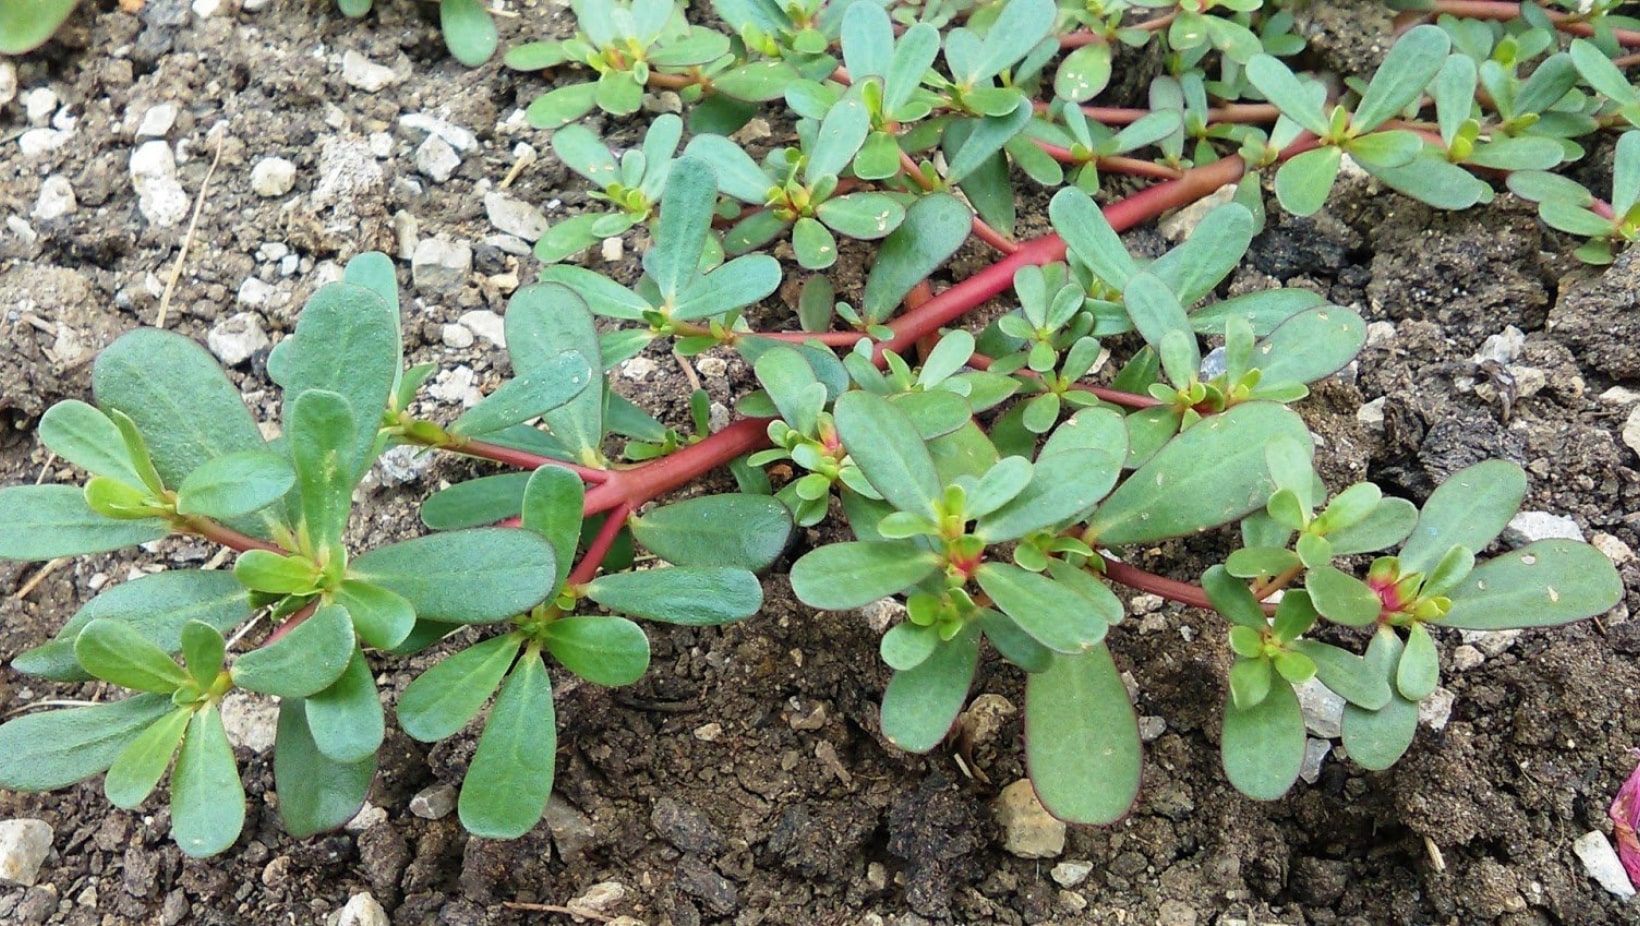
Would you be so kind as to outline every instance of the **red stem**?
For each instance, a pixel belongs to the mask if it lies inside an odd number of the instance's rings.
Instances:
[[[1211,610],[1213,606],[1200,586],[1160,576],[1116,560],[1101,551],[1106,577],[1130,587],[1153,593],[1165,598],[1194,607]]]
[[[574,472],[586,482],[592,484],[601,484],[609,478],[610,471],[583,466],[563,460],[476,440],[470,440],[462,444],[445,446],[441,448],[463,455],[490,460],[524,469],[535,469],[545,465],[557,466]]]
[[[194,516],[187,516],[180,519],[175,525],[178,530],[193,534],[238,552],[256,549],[277,553],[283,555],[289,552],[276,544],[246,535],[206,518]]]
[[[632,510],[631,505],[621,504],[609,511],[605,520],[581,559],[568,576],[566,582],[567,586],[574,587],[590,582],[596,575]]]
[[[767,433],[769,418],[750,418],[737,421],[699,442],[635,468],[609,471],[606,480],[587,492],[583,510],[586,516],[623,507],[634,508],[688,483],[702,474],[722,466],[743,455],[771,446]]]
[[[261,649],[272,645],[305,621],[315,613],[319,604],[319,600],[315,599],[294,613],[276,627],[260,645]]]
[[[1141,409],[1164,404],[1160,401],[1150,396],[1135,394],[1106,387],[1091,384],[1075,383],[1070,388],[1091,393],[1103,400],[1113,404],[1133,409]],[[993,358],[977,353],[968,360],[968,365],[979,370],[988,370],[994,362]],[[1015,375],[1022,375],[1037,379],[1042,378],[1034,371],[1024,369],[1016,371]]]
[[[1431,8],[1416,14],[1416,20],[1426,20],[1444,14],[1462,18],[1489,20],[1510,20],[1520,16],[1521,4],[1496,0],[1435,0]],[[1561,11],[1541,10],[1560,30],[1577,36],[1588,37],[1595,34],[1594,26],[1572,14]],[[1626,47],[1640,47],[1640,31],[1619,29],[1613,29],[1612,34],[1618,43]]]
[[[1226,123],[1245,124],[1272,123],[1279,117],[1279,110],[1271,104],[1253,103],[1233,103],[1208,109],[1209,125]],[[1152,113],[1150,109],[1136,108],[1091,106],[1084,105],[1081,110],[1088,119],[1107,125],[1128,125]],[[1051,104],[1039,101],[1032,104],[1038,115],[1048,112]]]

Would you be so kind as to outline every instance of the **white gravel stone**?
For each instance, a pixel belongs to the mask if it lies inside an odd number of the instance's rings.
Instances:
[[[469,366],[461,365],[452,369],[440,371],[427,388],[428,395],[438,401],[470,407],[482,400],[482,394],[475,384],[475,373]]]
[[[1224,185],[1209,195],[1187,206],[1181,208],[1163,217],[1158,223],[1158,230],[1169,240],[1175,242],[1183,240],[1189,236],[1206,215],[1215,209],[1232,201],[1237,190],[1237,184],[1231,183]]]
[[[458,289],[466,283],[472,265],[472,251],[468,245],[442,238],[431,238],[420,241],[417,245],[412,260],[412,271],[413,283],[418,290],[434,292],[445,292]]]
[[[728,407],[720,402],[712,402],[709,406],[708,425],[710,433],[716,433],[727,427],[731,421],[731,413]]]
[[[334,926],[391,926],[387,913],[370,892],[363,892],[352,896],[335,916]]]
[[[19,149],[25,158],[33,158],[55,150],[64,146],[72,139],[72,133],[49,128],[35,128],[23,132],[18,138]]]
[[[59,100],[56,93],[47,87],[38,87],[24,94],[22,100],[25,116],[31,126],[46,126],[58,107]]]
[[[251,170],[251,185],[253,192],[262,197],[269,198],[282,196],[290,192],[294,185],[296,172],[296,165],[289,160],[281,157],[266,157],[257,162]]]
[[[1622,442],[1636,453],[1640,455],[1640,405],[1636,405],[1626,420],[1621,433]]]
[[[168,134],[174,125],[179,114],[179,107],[173,103],[162,103],[150,107],[144,112],[135,133],[137,138],[162,138]]]
[[[255,277],[250,277],[243,281],[236,294],[237,301],[241,304],[254,308],[260,308],[268,305],[273,301],[276,291],[273,286]]]
[[[460,166],[461,158],[453,148],[439,136],[433,135],[424,140],[415,152],[415,163],[418,171],[435,182],[442,183],[448,180]]]
[[[1506,327],[1503,332],[1488,337],[1472,359],[1477,363],[1492,361],[1508,366],[1518,358],[1525,345],[1525,334],[1519,329],[1511,325]]]
[[[1332,744],[1330,740],[1320,739],[1311,737],[1306,740],[1304,755],[1301,763],[1300,778],[1309,784],[1317,783],[1325,759],[1332,750]]]
[[[1475,630],[1460,630],[1460,637],[1464,643],[1474,646],[1489,658],[1497,657],[1510,648],[1523,632],[1519,629],[1497,631]]]
[[[529,204],[498,192],[491,192],[484,195],[484,204],[488,220],[499,230],[530,242],[536,241],[547,229],[548,222],[538,209]]]
[[[1356,416],[1359,422],[1370,429],[1379,431],[1383,430],[1385,417],[1384,408],[1387,397],[1381,396],[1362,405],[1357,411]]]
[[[1077,886],[1087,879],[1093,868],[1091,861],[1064,861],[1054,866],[1050,871],[1050,875],[1054,881],[1062,887],[1069,888]]]
[[[1602,403],[1623,406],[1634,405],[1640,402],[1640,392],[1620,386],[1613,386],[1600,394],[1599,399]]]
[[[654,360],[640,356],[631,358],[620,364],[620,373],[623,378],[636,382],[640,382],[649,378],[658,367]]]
[[[463,349],[470,348],[475,342],[475,336],[472,330],[458,324],[444,324],[441,330],[441,341],[445,346],[455,349]]]
[[[1574,841],[1572,848],[1584,866],[1586,873],[1610,893],[1626,900],[1633,898],[1637,889],[1630,880],[1615,849],[1606,835],[1598,831],[1590,831]]]
[[[385,132],[376,132],[369,135],[367,142],[373,154],[379,159],[385,159],[391,157],[394,149],[394,140],[392,134]]]
[[[623,883],[612,881],[596,883],[580,895],[572,899],[567,906],[571,908],[598,914],[606,912],[626,898],[628,891]]]
[[[366,801],[357,813],[342,827],[346,831],[352,833],[361,833],[387,821],[389,816],[385,809]]]
[[[697,368],[701,375],[714,378],[724,376],[727,369],[726,361],[718,357],[706,357],[698,361]]]
[[[194,13],[201,18],[209,18],[220,12],[222,4],[222,0],[194,0],[191,6]]]
[[[261,752],[273,747],[276,737],[278,708],[266,698],[252,696],[240,691],[232,691],[224,696],[220,704],[221,718],[230,742],[254,752]]]
[[[1590,538],[1590,543],[1604,554],[1616,565],[1620,566],[1633,561],[1636,556],[1635,552],[1630,546],[1620,539],[1612,535],[1604,533],[1596,533]]]
[[[710,722],[694,729],[693,734],[696,739],[705,742],[714,742],[720,739],[724,731],[722,725],[716,722]]]
[[[1345,704],[1345,700],[1324,686],[1318,679],[1312,677],[1303,684],[1295,687],[1307,729],[1311,735],[1324,739],[1332,739],[1341,736],[1341,725]]]
[[[35,218],[44,221],[49,221],[77,211],[77,199],[69,180],[60,174],[54,174],[47,177],[42,181],[35,204],[31,213]]]
[[[22,240],[24,244],[31,245],[38,240],[38,235],[32,228],[27,221],[16,215],[6,216],[5,222],[7,230],[13,235]]]
[[[1393,323],[1385,321],[1374,321],[1367,325],[1366,332],[1365,347],[1379,349],[1387,348],[1393,344],[1398,334]]]
[[[507,234],[494,234],[484,237],[483,243],[511,255],[524,257],[532,254],[532,249],[529,243],[515,236]]]
[[[376,63],[355,50],[349,50],[343,53],[342,62],[343,79],[350,86],[368,93],[374,93],[398,82],[399,77],[393,68]]]
[[[501,348],[507,347],[503,317],[490,310],[474,310],[462,314],[458,319],[458,323],[472,331],[475,335]]]
[[[7,60],[0,60],[0,107],[10,102],[16,97],[18,88],[15,64]]]
[[[1444,730],[1449,720],[1455,701],[1455,695],[1444,687],[1437,687],[1432,693],[1418,703],[1419,722],[1437,732]]]
[[[419,241],[419,222],[412,214],[404,210],[399,210],[392,216],[392,224],[396,240],[398,258],[402,260],[412,260]]]
[[[182,221],[188,213],[190,206],[188,196],[177,179],[175,156],[170,146],[162,140],[144,142],[134,150],[130,158],[129,172],[139,197],[138,209],[148,221],[159,227],[171,227]]]
[[[262,325],[260,317],[256,313],[240,312],[220,321],[210,329],[207,335],[207,347],[224,365],[232,367],[244,362],[257,352],[269,346],[270,340]]]
[[[1164,717],[1157,715],[1145,715],[1138,718],[1138,726],[1141,742],[1153,742],[1161,736],[1166,730],[1166,722]]]
[[[0,883],[26,887],[35,885],[41,867],[51,851],[54,832],[51,826],[41,819],[19,818],[0,822]]]
[[[1020,858],[1055,858],[1063,852],[1066,835],[1066,824],[1050,815],[1039,801],[1029,780],[1019,780],[1005,787],[993,804],[993,813],[1003,832],[1003,849]]]
[[[400,445],[388,449],[378,458],[375,468],[381,484],[390,487],[409,484],[420,480],[433,464],[433,457],[425,449],[412,445]]]
[[[1477,667],[1485,662],[1485,654],[1475,646],[1467,644],[1461,644],[1454,649],[1452,656],[1452,664],[1454,669],[1458,671],[1468,671]]]
[[[439,137],[456,150],[464,153],[476,149],[478,145],[478,139],[470,130],[424,113],[407,113],[399,117],[399,126],[414,139],[424,138],[431,135]]]
[[[606,262],[612,263],[621,261],[624,257],[624,240],[618,237],[611,237],[603,240],[600,247],[601,258]]]
[[[437,784],[424,789],[412,797],[409,803],[409,809],[412,814],[423,819],[436,820],[447,816],[455,809],[457,798],[457,790],[446,784]]]
[[[907,610],[904,604],[893,598],[883,598],[870,603],[861,608],[861,612],[864,616],[870,629],[879,636],[883,633],[897,620],[906,616]]]
[[[1584,536],[1576,521],[1571,518],[1542,511],[1521,511],[1510,520],[1502,533],[1502,538],[1510,547],[1519,548],[1539,540],[1560,538],[1582,541]]]

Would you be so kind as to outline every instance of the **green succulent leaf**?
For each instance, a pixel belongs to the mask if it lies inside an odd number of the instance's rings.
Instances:
[[[850,456],[879,494],[899,510],[913,513],[932,514],[942,495],[942,487],[932,459],[911,418],[886,399],[868,392],[854,391],[840,396],[833,407],[837,430]]]
[[[1368,770],[1379,771],[1389,768],[1409,747],[1416,734],[1418,715],[1418,704],[1393,691],[1390,700],[1381,708],[1375,711],[1366,710],[1352,703],[1346,703],[1342,724],[1343,743],[1351,758]],[[1384,627],[1378,630],[1368,647],[1367,662],[1393,689],[1396,681],[1396,671],[1402,655],[1403,644],[1392,628]]]
[[[1349,626],[1364,627],[1376,621],[1382,609],[1382,602],[1376,593],[1362,581],[1330,565],[1307,569],[1306,585],[1317,610],[1329,620]]]
[[[1552,539],[1536,542],[1478,565],[1450,595],[1451,609],[1441,621],[1444,626],[1476,630],[1494,630],[1559,625],[1597,615],[1615,606],[1622,596],[1622,582],[1610,559],[1593,547],[1572,541]]]
[[[971,228],[972,214],[960,200],[951,194],[937,193],[921,197],[907,210],[905,220],[884,242],[869,273],[862,301],[862,312],[867,322],[875,324],[886,320],[909,292],[949,258],[967,239]]]
[[[595,83],[579,83],[559,87],[536,98],[525,110],[526,120],[531,126],[540,129],[555,129],[577,120],[591,111],[596,104],[599,84]]]
[[[88,506],[84,492],[79,487],[63,485],[30,485],[0,488],[0,558],[19,560],[41,560],[107,551],[160,539],[171,532],[165,520],[148,518],[114,520],[96,513]]]
[[[1324,95],[1314,92],[1315,84],[1302,82],[1279,60],[1269,55],[1260,54],[1253,57],[1245,66],[1246,78],[1284,115],[1315,135],[1328,136],[1330,127],[1321,105]]]
[[[189,675],[162,649],[150,641],[130,625],[116,621],[101,619],[88,623],[75,640],[74,653],[81,665],[95,677],[135,690],[169,694],[189,683]]]
[[[708,565],[729,566],[758,571],[768,568],[783,553],[792,530],[791,514],[784,504],[766,495],[726,494],[700,497],[661,507],[631,520],[630,525],[635,541],[669,562],[682,566]]]
[[[20,55],[30,51],[48,41],[76,7],[78,0],[28,0],[28,2],[0,3],[0,54]]]
[[[110,703],[28,714],[0,725],[0,786],[15,790],[46,791],[68,786],[107,770],[123,749],[150,725],[175,708],[168,694],[147,693]]]
[[[533,532],[500,528],[479,528],[431,535],[397,543],[362,554],[350,563],[349,577],[382,587],[409,599],[419,617],[455,623],[483,623],[503,620],[527,610],[554,591],[557,563],[550,542]],[[474,587],[485,589],[483,595],[473,595]]]
[[[556,727],[551,686],[542,660],[531,650],[521,659],[501,689],[481,735],[458,800],[458,814],[463,827],[477,837],[507,839],[523,835],[539,822],[552,789],[556,748]]]
[[[899,542],[847,542],[818,547],[797,560],[792,567],[790,576],[793,592],[808,606],[830,610],[843,610],[861,607],[886,596],[901,592],[933,574],[940,566],[940,558],[932,552],[914,544]],[[839,581],[839,576],[847,576],[847,582]]]
[[[111,804],[124,809],[135,809],[147,799],[166,772],[188,727],[193,711],[187,708],[178,708],[158,719],[122,749],[109,768],[104,784],[104,792]]]
[[[1443,65],[1451,46],[1448,34],[1438,26],[1427,24],[1413,28],[1398,38],[1375,73],[1352,116],[1351,129],[1357,133],[1370,132],[1418,99]]]
[[[604,574],[584,587],[587,597],[611,610],[656,621],[687,626],[713,626],[735,622],[754,615],[763,603],[761,585],[753,574],[745,569],[715,566],[680,566],[630,572]]]
[[[520,508],[522,527],[546,538],[552,547],[556,564],[554,588],[560,586],[569,573],[582,531],[585,489],[579,477],[569,470],[545,465],[529,476]]]
[[[1050,204],[1050,215],[1055,229],[1064,239],[1070,252],[1091,268],[1096,276],[1115,289],[1125,289],[1131,276],[1139,271],[1137,265],[1102,212],[1087,193],[1072,186],[1056,193]]]
[[[975,575],[977,582],[998,607],[1033,638],[1054,652],[1073,655],[1086,652],[1102,641],[1109,626],[1107,615],[1102,614],[1094,602],[1067,585],[1011,565],[993,562],[982,565]]]
[[[1075,103],[1081,103],[1093,98],[1108,85],[1112,72],[1112,49],[1108,43],[1099,42],[1086,45],[1076,49],[1066,56],[1056,72],[1053,85],[1056,97]]]
[[[494,53],[498,44],[498,33],[495,25],[484,5],[478,0],[441,0],[439,5],[441,29],[447,46],[453,57],[469,68],[475,68],[485,63]]]
[[[1126,428],[1120,415],[1108,409],[1086,409],[1056,428],[1033,467],[1031,481],[1009,501],[980,518],[974,533],[991,543],[1015,539],[1032,532],[1056,526],[1083,515],[1112,489],[1127,454]]]
[[[119,429],[101,410],[79,400],[65,400],[52,405],[40,419],[37,429],[40,440],[58,456],[95,475],[110,477],[131,485],[141,485],[143,480],[136,470]]]
[[[631,621],[617,617],[571,616],[553,622],[545,628],[544,646],[564,667],[587,681],[608,687],[624,686],[637,681],[648,668],[650,657],[649,641],[641,627]]]
[[[603,370],[598,334],[585,301],[570,288],[552,282],[526,286],[514,293],[505,316],[505,332],[515,375],[523,375],[547,365],[565,352],[578,352],[591,370]],[[579,392],[572,400],[542,416],[553,436],[582,463],[598,463],[604,435],[604,388],[600,383]]]
[[[375,755],[380,747],[385,733],[383,710],[369,664],[361,650],[355,649],[344,671],[330,686],[308,697],[304,702],[309,731],[317,749],[325,756],[339,765],[355,765]]]
[[[1299,417],[1279,404],[1248,402],[1206,419],[1169,441],[1105,500],[1088,524],[1103,544],[1142,543],[1191,533],[1230,521],[1263,506],[1273,488],[1264,456],[1265,445],[1286,436],[1310,450],[1312,444],[1308,430]],[[1215,460],[1213,467],[1198,466],[1200,460]]]
[[[1138,793],[1142,767],[1142,754],[1136,717],[1119,672],[1106,646],[1100,645],[1078,656],[1055,655],[1047,670],[1027,675],[1025,711],[1026,762],[1039,799],[1051,813],[1071,823],[1106,824],[1119,820],[1129,811]]]
[[[586,358],[578,352],[565,352],[507,381],[499,388],[463,414],[448,429],[457,436],[472,437],[484,435],[510,427],[540,416],[563,405],[587,389],[592,377]]]
[[[965,704],[978,659],[979,631],[970,625],[950,640],[942,642],[932,654],[912,669],[896,672],[885,690],[881,712],[881,729],[886,738],[900,748],[913,753],[929,752],[944,740]]]
[[[1479,553],[1498,536],[1518,509],[1527,489],[1526,474],[1517,464],[1503,460],[1488,460],[1463,469],[1451,476],[1431,494],[1424,504],[1415,527],[1397,556],[1403,573],[1426,572],[1434,567],[1452,546],[1458,545]]]
[[[1341,166],[1342,150],[1334,146],[1325,146],[1298,154],[1281,166],[1276,172],[1275,185],[1277,196],[1283,208],[1297,216],[1309,216],[1319,211],[1330,193]]]
[[[1409,633],[1397,667],[1396,688],[1401,697],[1416,702],[1432,693],[1439,683],[1439,672],[1438,651],[1426,624],[1414,622],[1408,629]]]
[[[350,579],[340,583],[334,594],[335,601],[347,609],[359,639],[368,645],[382,649],[391,649],[401,644],[414,627],[416,617],[413,605],[404,597],[386,589],[361,581]]]
[[[1392,692],[1384,673],[1361,657],[1338,647],[1311,640],[1294,640],[1289,645],[1292,649],[1310,658],[1317,668],[1316,676],[1322,684],[1350,703],[1369,711],[1379,710],[1389,702]]]
[[[347,399],[340,394],[316,388],[299,394],[291,405],[289,425],[292,438],[289,443],[301,502],[302,525],[315,550],[326,556],[339,555],[351,507],[351,492],[360,474],[353,465],[351,454],[356,431],[354,413]]]
[[[477,716],[513,663],[519,652],[521,640],[517,634],[507,634],[486,640],[441,660],[411,682],[399,699],[397,713],[399,725],[412,738],[425,742],[435,742],[456,734]]]
[[[243,827],[246,809],[244,791],[219,710],[207,708],[193,713],[179,751],[171,777],[172,837],[185,854],[197,858],[214,855],[227,849],[236,841]]]
[[[1221,748],[1222,759],[1227,778],[1239,791],[1257,800],[1275,800],[1284,795],[1298,778],[1306,745],[1305,723],[1298,699],[1292,687],[1284,681],[1272,685],[1268,694],[1254,705],[1244,707],[1229,698],[1225,703]]]
[[[457,483],[432,495],[422,505],[420,516],[426,526],[435,530],[448,530],[488,525],[520,514],[523,506],[523,492],[533,473],[503,473]]]
[[[229,454],[209,460],[190,473],[177,489],[177,512],[186,515],[199,515],[220,520],[234,519],[266,507],[280,500],[295,482],[295,475],[290,463],[276,454],[260,449]]]
[[[272,643],[237,657],[231,670],[235,685],[254,691],[285,697],[305,697],[324,690],[336,681],[348,667],[356,648],[351,619],[346,608],[333,604],[320,607],[308,618]]]
[[[377,762],[375,752],[355,763],[338,763],[319,750],[308,724],[307,702],[300,699],[285,699],[280,704],[274,753],[274,782],[279,795],[278,809],[281,821],[289,834],[299,839],[339,827],[354,817],[364,802],[375,775]]]

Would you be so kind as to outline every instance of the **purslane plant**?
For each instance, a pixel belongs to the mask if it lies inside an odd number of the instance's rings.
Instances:
[[[678,90],[691,112],[655,119],[639,150],[616,153],[582,127],[560,127],[553,148],[614,210],[564,220],[543,239],[543,279],[516,292],[505,316],[512,378],[450,423],[417,415],[415,394],[433,368],[402,369],[393,265],[367,254],[314,296],[267,366],[283,393],[282,436],[268,442],[224,376],[195,344],[160,331],[130,333],[98,358],[93,404],[62,402],[39,423],[44,444],[89,475],[84,485],[0,489],[0,557],[44,560],[194,534],[236,552],[232,571],[173,570],[106,589],[15,667],[65,683],[97,678],[138,693],[119,701],[29,715],[0,726],[0,786],[53,788],[104,772],[115,804],[140,805],[170,770],[174,836],[190,854],[221,852],[238,836],[245,804],[217,708],[234,689],[281,697],[275,773],[285,825],[299,836],[342,824],[364,799],[385,723],[369,662],[423,649],[472,624],[478,638],[427,669],[399,698],[396,721],[413,738],[438,741],[483,720],[459,806],[462,823],[481,836],[517,836],[537,823],[553,780],[552,663],[598,685],[630,684],[647,668],[648,642],[636,619],[709,626],[748,618],[762,605],[757,574],[785,553],[792,527],[843,518],[791,564],[791,587],[812,608],[850,608],[902,596],[906,615],[880,642],[893,673],[880,716],[886,738],[911,751],[935,750],[954,726],[986,646],[1026,673],[1026,758],[1036,791],[1050,811],[1076,823],[1117,820],[1136,799],[1143,757],[1134,712],[1106,639],[1123,614],[1118,585],[1221,613],[1231,656],[1221,746],[1227,778],[1246,795],[1272,800],[1296,781],[1306,740],[1294,686],[1314,679],[1345,699],[1344,746],[1363,768],[1385,769],[1405,751],[1440,673],[1434,630],[1552,626],[1606,611],[1623,593],[1614,566],[1589,545],[1555,540],[1486,556],[1527,492],[1524,472],[1497,460],[1460,471],[1419,505],[1370,484],[1323,486],[1310,433],[1291,405],[1356,357],[1366,338],[1362,317],[1304,290],[1222,293],[1266,217],[1261,177],[1289,212],[1320,210],[1348,158],[1391,188],[1448,209],[1488,200],[1499,172],[1556,227],[1605,242],[1628,241],[1635,194],[1634,91],[1613,59],[1640,38],[1603,8],[1582,19],[1486,2],[1408,29],[1370,80],[1337,82],[1294,72],[1292,16],[1257,3],[923,3],[719,1],[733,39],[690,24],[669,0],[575,4],[580,33],[568,42],[515,48],[509,64],[599,75],[554,89],[530,107],[536,125],[562,125],[593,109],[635,112],[645,90]],[[420,511],[432,534],[357,550],[348,529],[353,491],[379,454],[395,443],[513,466],[436,492]],[[657,342],[682,354],[735,350],[761,387],[737,398],[740,418],[710,434],[704,392],[691,397],[693,433],[666,427],[612,389],[610,371]],[[1144,111],[1093,105],[1125,49],[1156,43],[1168,57]],[[1133,256],[1119,233],[1221,189],[1234,201],[1201,214],[1185,241],[1153,260]],[[654,238],[630,287],[567,260],[588,243],[643,224]],[[791,288],[791,313],[771,303],[787,272],[767,249],[788,234],[797,269],[827,269],[846,238],[871,255],[857,291],[814,274]],[[1135,565],[1157,542],[1219,530],[1224,559],[1190,582]],[[1552,172],[1596,145],[1595,132],[1619,132],[1611,205]],[[794,145],[753,155],[728,137],[762,102],[776,99],[795,116]],[[1054,192],[1048,234],[1017,242],[1015,171]],[[931,279],[972,239],[1000,256],[937,293]],[[742,491],[646,507],[726,466]],[[1090,197],[1114,173],[1156,182],[1102,208]],[[634,570],[634,542],[661,560]],[[1000,296],[1002,314],[969,317]]]

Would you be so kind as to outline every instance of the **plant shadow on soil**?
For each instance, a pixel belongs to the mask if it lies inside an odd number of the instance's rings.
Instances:
[[[558,792],[546,823],[515,843],[468,838],[454,819],[412,815],[412,796],[459,780],[473,748],[472,732],[431,748],[390,732],[368,813],[349,831],[295,841],[278,829],[269,752],[239,747],[251,808],[244,836],[221,858],[189,861],[170,842],[163,802],[130,814],[108,806],[97,781],[48,795],[0,793],[0,818],[38,816],[55,827],[55,852],[35,887],[0,890],[0,921],[11,923],[315,924],[367,889],[399,925],[564,922],[505,904],[563,904],[599,881],[623,883],[626,897],[607,911],[652,923],[1018,923],[1599,924],[1631,921],[1623,906],[1586,877],[1570,843],[1604,822],[1606,804],[1634,763],[1640,622],[1631,622],[1640,568],[1622,565],[1628,600],[1602,621],[1525,634],[1443,681],[1457,700],[1441,730],[1426,727],[1394,770],[1373,775],[1334,757],[1279,804],[1257,804],[1233,792],[1215,752],[1228,660],[1217,616],[1168,606],[1129,618],[1110,638],[1152,732],[1140,804],[1115,827],[1071,829],[1062,859],[1091,863],[1088,880],[1065,889],[1048,874],[1055,861],[1018,859],[1002,852],[989,801],[1023,773],[1017,714],[972,749],[967,775],[948,749],[921,758],[892,750],[876,731],[875,706],[887,678],[865,616],[812,613],[771,577],[764,613],[740,626],[702,630],[652,627],[652,672],[632,689],[560,686]],[[18,64],[23,92],[49,86],[79,121],[66,145],[25,163],[12,143],[26,123],[20,99],[0,109],[0,211],[27,218],[45,176],[68,178],[79,210],[0,237],[0,484],[70,477],[37,446],[31,427],[51,401],[87,395],[90,356],[119,333],[152,320],[184,228],[148,226],[125,179],[136,117],[162,101],[181,109],[167,140],[187,145],[178,176],[191,195],[205,176],[211,125],[229,120],[228,140],[174,304],[172,327],[199,338],[234,312],[248,312],[277,339],[324,275],[357,251],[396,248],[394,213],[413,216],[422,233],[478,242],[491,233],[481,195],[509,171],[515,143],[544,140],[506,118],[540,88],[493,64],[469,73],[444,57],[435,31],[406,3],[355,24],[312,2],[192,19],[176,0],[152,0],[139,16],[103,8],[76,18],[62,41]],[[1353,368],[1300,407],[1322,441],[1330,486],[1366,477],[1419,500],[1446,474],[1491,455],[1520,461],[1533,477],[1526,508],[1572,515],[1584,530],[1639,546],[1636,457],[1615,438],[1628,409],[1596,398],[1609,386],[1638,379],[1640,260],[1625,258],[1603,275],[1573,268],[1518,201],[1444,215],[1355,181],[1315,220],[1274,219],[1228,287],[1306,286],[1387,325]],[[171,540],[151,554],[82,558],[53,571],[20,601],[12,596],[40,567],[0,563],[0,658],[45,641],[103,582],[124,580],[138,564],[199,565],[215,553],[202,544]],[[503,309],[507,292],[534,272],[534,262],[480,243],[472,282],[457,292],[414,294],[405,266],[408,352],[491,387],[505,374],[505,356],[486,340],[450,348],[443,333],[464,311]],[[403,483],[369,482],[354,540],[368,544],[416,532],[419,499],[472,466],[442,460]],[[477,132],[481,142],[447,183],[432,184],[414,170],[415,138],[397,126],[402,112],[428,112]],[[1527,333],[1515,373],[1527,385],[1509,410],[1473,381],[1472,353],[1510,324]],[[653,350],[654,372],[620,386],[672,423],[685,420],[688,387],[672,357]],[[314,202],[326,146],[367,145],[372,132],[387,138],[357,186]],[[411,66],[412,78],[373,95],[347,89],[338,62],[344,49]],[[587,202],[549,153],[509,192],[575,212]],[[1224,553],[1224,538],[1206,535],[1152,553],[1177,577],[1192,578]],[[251,194],[249,166],[270,155],[297,163],[297,189],[275,200]],[[0,668],[0,704],[107,694],[40,683]],[[230,372],[261,419],[277,417],[262,352]],[[974,690],[1020,702],[1022,679],[991,657]],[[727,407],[749,376],[733,357],[706,385]],[[428,661],[375,662],[391,700]],[[526,3],[523,23],[565,33],[568,11]],[[595,117],[591,126],[620,143],[642,128]],[[256,305],[235,293],[254,275],[273,293]],[[1355,409],[1382,396],[1382,424],[1363,424]],[[1140,230],[1132,246],[1155,250],[1160,237]],[[1461,639],[1438,633],[1447,664]]]

